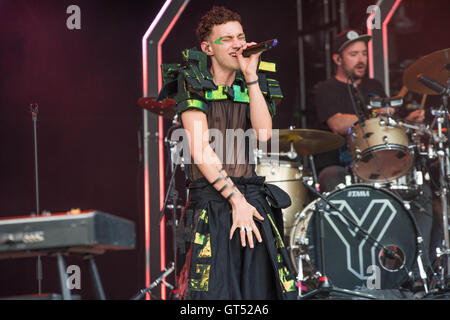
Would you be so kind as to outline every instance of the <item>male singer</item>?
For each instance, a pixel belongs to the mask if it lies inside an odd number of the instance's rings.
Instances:
[[[227,130],[246,130],[253,127],[257,141],[266,141],[272,137],[272,117],[275,111],[275,101],[282,96],[277,82],[258,72],[260,53],[244,57],[243,50],[256,43],[247,43],[241,23],[241,18],[238,14],[223,7],[214,7],[201,18],[197,31],[202,51],[188,50],[183,51],[185,63],[174,68],[167,67],[166,86],[163,90],[170,97],[170,88],[176,88],[175,99],[183,127],[186,131],[193,164],[189,165],[189,201],[181,218],[179,259],[182,267],[179,277],[180,299],[296,299],[294,277],[278,223],[282,208],[290,205],[289,196],[279,188],[264,183],[264,178],[256,176],[253,165],[249,160],[247,140],[244,144],[223,142],[225,157],[221,157],[211,148],[208,129],[217,129],[225,138]],[[210,57],[210,68],[205,67]]]

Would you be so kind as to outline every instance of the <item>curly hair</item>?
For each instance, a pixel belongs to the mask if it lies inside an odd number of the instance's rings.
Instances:
[[[241,16],[237,13],[223,7],[215,6],[202,17],[196,30],[196,34],[200,42],[205,41],[210,34],[214,26],[223,24],[227,22],[234,21],[241,23]]]

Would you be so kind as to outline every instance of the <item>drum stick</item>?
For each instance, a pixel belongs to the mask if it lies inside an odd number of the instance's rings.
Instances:
[[[406,86],[404,84],[403,86],[399,92],[397,96],[403,97],[407,94],[408,90]]]
[[[425,104],[428,94],[424,94],[422,97],[421,106],[420,104],[420,109],[423,109],[425,105]]]

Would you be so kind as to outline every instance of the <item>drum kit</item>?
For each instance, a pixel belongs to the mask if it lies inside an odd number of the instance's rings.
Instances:
[[[450,250],[448,219],[448,196],[450,172],[448,98],[450,94],[450,49],[445,49],[420,58],[404,72],[403,83],[409,91],[425,95],[442,95],[441,107],[429,111],[433,118],[431,123],[416,124],[396,119],[389,112],[357,122],[350,128],[346,137],[322,130],[288,128],[279,130],[279,158],[256,149],[257,161],[255,168],[257,174],[266,177],[266,183],[276,184],[290,195],[292,205],[283,210],[285,240],[296,275],[299,299],[328,295],[333,291],[346,295],[372,299],[377,297],[369,289],[388,290],[406,288],[408,284],[418,281],[423,284],[426,297],[448,292],[450,277]],[[437,168],[435,194],[440,201],[443,236],[442,242],[431,255],[435,261],[433,265],[424,257],[423,236],[411,211],[411,200],[421,196],[424,184],[431,183],[430,163]],[[314,163],[314,155],[342,148],[345,144],[352,156],[351,173],[335,190],[327,193],[321,192]],[[176,111],[149,98],[143,98],[138,102],[142,107],[171,119]],[[371,99],[370,108],[394,108],[403,104],[402,96],[382,99]],[[174,105],[173,101],[166,99],[166,103]],[[307,158],[309,166],[303,165]]]
[[[291,260],[296,270],[300,299],[334,291],[352,296],[358,296],[367,289],[384,289],[388,290],[406,288],[407,283],[418,281],[423,284],[426,296],[448,291],[450,264],[449,256],[448,199],[448,180],[450,176],[449,147],[449,123],[448,100],[450,93],[450,48],[421,58],[404,72],[404,83],[410,91],[423,94],[442,94],[442,106],[436,110],[430,110],[433,117],[431,124],[413,124],[394,119],[390,112],[355,123],[349,130],[344,142],[340,136],[316,130],[300,129],[280,130],[280,154],[287,151],[309,156],[313,174],[307,174],[300,163],[281,161],[278,167],[262,158],[257,167],[257,173],[267,177],[267,182],[277,184],[291,195],[293,205],[284,211],[285,233]],[[424,240],[411,209],[411,200],[422,195],[424,184],[431,181],[430,163],[439,168],[437,175],[437,195],[441,201],[443,240],[431,259],[439,262],[432,266],[423,246]],[[333,192],[320,193],[314,166],[313,155],[339,148],[346,144],[352,156],[351,173]],[[394,108],[402,104],[401,96],[382,99],[372,99],[369,108]],[[338,288],[324,287],[320,279],[331,280]],[[315,199],[308,204],[308,188]],[[424,74],[428,82],[422,82]],[[375,298],[367,295],[363,298]]]

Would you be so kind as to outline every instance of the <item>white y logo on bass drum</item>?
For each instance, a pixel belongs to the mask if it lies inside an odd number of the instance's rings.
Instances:
[[[355,243],[354,239],[357,235],[363,237],[363,233],[359,232],[358,228],[346,220],[342,215],[335,211],[331,212],[326,212],[325,217],[328,222],[345,246],[346,250],[347,269],[359,279],[364,280],[369,277],[365,274],[365,266],[372,265],[376,265],[376,248],[370,239],[364,237],[359,243],[357,249],[358,260],[356,259],[357,265],[353,266],[352,252],[350,243]],[[356,215],[351,206],[344,200],[330,200],[336,207],[345,214],[350,216],[357,224],[357,225],[365,230],[378,241],[382,239],[397,213],[396,209],[388,199],[371,200],[364,213],[360,218]],[[371,253],[371,263],[364,263],[364,248],[366,244],[370,247]],[[382,228],[376,228],[379,224]],[[336,221],[337,218],[342,221]],[[379,233],[375,234],[379,229]]]

